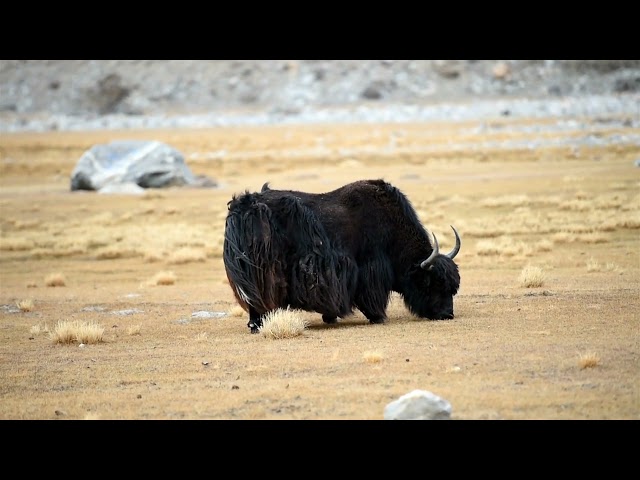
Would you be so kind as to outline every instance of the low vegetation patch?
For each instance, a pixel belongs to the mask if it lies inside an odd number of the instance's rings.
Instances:
[[[95,344],[103,341],[104,328],[96,323],[76,320],[74,321],[59,321],[54,328],[50,335],[51,340],[55,343],[66,344],[76,343],[83,344]]]
[[[275,339],[292,338],[302,335],[308,325],[306,320],[303,319],[300,311],[288,308],[286,309],[277,309],[270,312],[266,315],[263,321],[263,325],[259,329],[259,333],[268,338]]]

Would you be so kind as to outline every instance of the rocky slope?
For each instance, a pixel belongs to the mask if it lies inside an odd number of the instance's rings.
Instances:
[[[1,60],[0,65],[0,131],[172,126],[182,126],[177,116],[190,117],[184,126],[192,126],[196,114],[204,125],[229,124],[250,122],[267,123],[286,121],[334,121],[332,117],[317,117],[317,112],[339,112],[347,120],[359,120],[357,112],[367,120],[370,111],[386,110],[389,122],[396,120],[396,107],[406,111],[434,111],[434,115],[446,118],[451,112],[440,105],[475,104],[513,99],[562,103],[567,99],[583,98],[596,99],[606,98],[610,105],[595,110],[607,112],[620,106],[637,109],[637,95],[640,91],[640,60],[267,60]],[[519,110],[503,107],[499,113],[518,114]]]

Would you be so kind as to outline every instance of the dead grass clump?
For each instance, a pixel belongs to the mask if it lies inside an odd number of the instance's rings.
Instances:
[[[605,270],[608,271],[618,273],[623,273],[624,271],[620,266],[612,262],[608,262],[605,266]]]
[[[384,357],[382,353],[374,351],[365,351],[363,354],[363,358],[366,363],[380,363],[383,359]]]
[[[185,264],[189,263],[202,262],[206,261],[206,253],[204,250],[185,247],[186,248],[181,248],[171,253],[167,261],[170,264]]]
[[[607,243],[609,240],[607,236],[601,233],[589,233],[582,235],[578,236],[578,240],[581,242],[592,244]]]
[[[37,283],[34,281],[28,281],[26,285],[27,288],[37,288]]]
[[[33,310],[34,304],[33,300],[31,299],[25,299],[16,302],[16,306],[23,312],[29,312]]]
[[[172,285],[176,283],[177,278],[175,274],[171,271],[160,271],[146,283],[149,285]]]
[[[61,273],[53,273],[46,276],[44,280],[46,286],[51,287],[60,287],[66,285],[66,280],[65,276]]]
[[[66,344],[70,344],[76,342],[82,344],[95,344],[103,341],[104,328],[96,323],[76,320],[74,321],[59,321],[50,335],[51,340],[55,343]]]
[[[245,311],[240,305],[235,305],[228,311],[228,315],[234,317],[240,317],[244,316],[246,312]]]
[[[30,250],[35,247],[35,243],[32,240],[19,237],[17,238],[0,238],[0,250],[9,251],[26,251]]]
[[[592,368],[596,367],[599,364],[600,360],[599,356],[596,353],[590,352],[589,353],[581,354],[579,358],[579,365],[581,369]]]
[[[273,339],[293,338],[302,335],[308,325],[306,320],[303,319],[300,311],[287,307],[287,309],[277,309],[268,313],[263,320],[263,325],[259,328],[259,332],[262,336]]]
[[[587,272],[597,272],[602,270],[602,265],[594,259],[592,258],[590,259],[589,259],[586,266],[587,270]]]
[[[148,249],[143,252],[143,260],[148,263],[152,263],[157,262],[164,260],[165,256],[165,254],[163,251],[154,249]]]
[[[141,335],[141,329],[140,325],[132,325],[128,327],[126,331],[127,335],[133,336],[137,335]]]
[[[576,236],[571,234],[567,232],[558,232],[554,234],[553,233],[552,240],[553,242],[559,244],[573,243],[576,240]]]
[[[527,288],[539,287],[543,286],[545,278],[543,270],[540,267],[529,265],[522,270],[519,278],[521,285]]]
[[[561,203],[558,207],[559,210],[571,211],[576,212],[581,212],[590,211],[592,208],[591,202],[584,200],[570,200]]]
[[[539,252],[547,252],[552,251],[553,247],[553,241],[550,240],[545,238],[537,243],[535,246],[535,250]]]
[[[37,335],[41,333],[47,333],[49,332],[49,328],[47,324],[46,323],[44,324],[37,324],[30,327],[30,333],[33,335]]]
[[[123,258],[132,257],[132,252],[124,247],[115,245],[106,247],[96,252],[96,259],[101,260],[109,260]]]

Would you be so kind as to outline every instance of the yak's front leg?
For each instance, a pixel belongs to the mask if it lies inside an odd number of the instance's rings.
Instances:
[[[259,329],[262,325],[262,316],[252,307],[250,307],[249,312],[249,321],[247,325],[249,327],[252,334],[255,334],[259,332]]]

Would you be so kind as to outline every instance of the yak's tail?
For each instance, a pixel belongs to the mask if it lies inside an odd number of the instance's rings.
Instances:
[[[272,213],[267,205],[254,200],[252,194],[247,194],[242,197],[232,200],[226,221],[223,251],[223,259],[227,276],[238,303],[248,312],[250,306],[260,314],[274,309],[280,305],[283,295],[286,295],[286,285],[283,281],[282,265],[277,253],[278,247],[277,230],[271,221]]]

